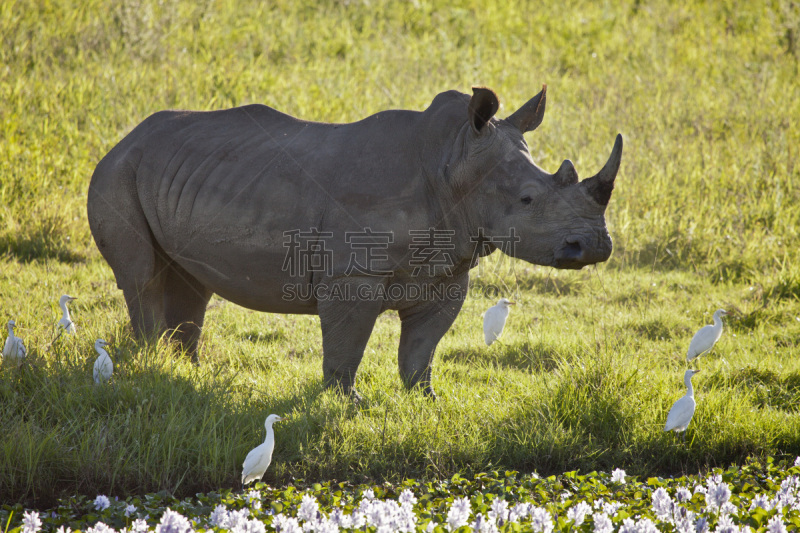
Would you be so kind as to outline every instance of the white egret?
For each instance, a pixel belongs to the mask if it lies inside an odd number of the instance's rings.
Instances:
[[[696,407],[691,380],[692,376],[700,371],[698,370],[687,369],[684,375],[684,383],[687,389],[686,394],[675,402],[669,411],[664,429],[664,431],[669,431],[682,432],[685,443],[685,432],[694,414]]]
[[[499,338],[504,328],[505,323],[510,311],[509,306],[516,304],[506,298],[501,298],[497,304],[488,309],[484,315],[483,328],[486,346],[490,346],[493,342]]]
[[[243,464],[242,483],[244,485],[261,479],[270,464],[274,447],[274,440],[273,423],[283,420],[279,415],[272,414],[267,417],[265,422],[266,436],[265,441],[260,445],[249,452]]]
[[[691,341],[689,347],[687,354],[687,361],[691,362],[694,359],[710,351],[719,339],[722,333],[723,325],[721,317],[727,315],[726,311],[722,309],[718,309],[713,316],[714,325],[706,325],[696,332]]]
[[[8,335],[2,352],[3,356],[18,365],[20,365],[26,355],[26,349],[21,338],[17,337],[14,333],[15,322],[13,319],[8,321]]]
[[[67,295],[62,295],[59,301],[59,305],[62,310],[62,318],[58,321],[58,326],[60,330],[59,334],[64,331],[70,335],[74,335],[76,331],[74,323],[71,319],[69,311],[66,304],[78,298]]]
[[[113,363],[108,353],[104,348],[108,343],[102,339],[97,339],[94,347],[99,356],[94,364],[93,371],[94,382],[99,383],[107,382],[111,377],[113,373]]]

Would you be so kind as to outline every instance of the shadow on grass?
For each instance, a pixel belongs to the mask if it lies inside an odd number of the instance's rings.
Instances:
[[[32,238],[25,236],[6,236],[0,236],[0,256],[7,256],[23,263],[29,263],[38,260],[53,259],[63,263],[82,263],[86,261],[85,257],[64,245],[42,236],[36,236]]]
[[[248,451],[264,441],[264,419],[270,412],[289,413],[298,406],[313,403],[321,391],[321,384],[311,383],[293,392],[274,394],[269,399],[257,394],[246,400],[233,393],[234,376],[202,367],[175,372],[172,364],[187,365],[185,361],[169,360],[179,354],[162,357],[166,362],[136,361],[122,350],[111,354],[115,361],[115,375],[108,384],[96,385],[91,378],[91,359],[66,363],[26,364],[19,368],[3,368],[0,374],[0,500],[18,502],[34,508],[55,506],[59,498],[83,494],[89,497],[99,494],[119,495],[163,492],[180,497],[225,487],[240,487],[241,463]],[[290,426],[289,433],[306,442],[314,439],[313,434]],[[284,462],[292,453],[278,448],[275,457]]]

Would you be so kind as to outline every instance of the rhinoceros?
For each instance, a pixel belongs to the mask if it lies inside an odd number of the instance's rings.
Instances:
[[[323,123],[298,119],[261,104],[214,111],[164,111],[153,114],[134,129],[101,160],[94,171],[88,191],[88,219],[94,239],[123,292],[134,332],[149,339],[168,331],[195,359],[207,305],[212,293],[249,309],[274,313],[317,314],[321,323],[324,384],[358,397],[353,382],[376,319],[385,310],[397,310],[401,323],[398,357],[399,373],[408,388],[418,386],[431,396],[432,358],[438,343],[455,320],[467,294],[470,269],[495,249],[533,264],[572,269],[607,260],[613,247],[604,218],[621,160],[622,138],[619,134],[607,162],[597,175],[581,181],[569,159],[552,175],[535,165],[523,135],[537,128],[543,119],[547,86],[506,119],[495,118],[500,103],[492,89],[474,86],[472,96],[451,90],[437,95],[424,111],[386,110],[351,124]]]

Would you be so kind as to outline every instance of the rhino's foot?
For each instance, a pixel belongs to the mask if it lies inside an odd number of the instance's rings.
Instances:
[[[431,400],[437,400],[438,396],[430,385],[426,385],[423,389],[423,392],[426,397]]]

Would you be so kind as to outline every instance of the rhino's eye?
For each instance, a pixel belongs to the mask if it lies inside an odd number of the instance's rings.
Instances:
[[[532,201],[532,200],[531,196],[526,195],[521,198],[522,203],[526,205],[529,205]]]

